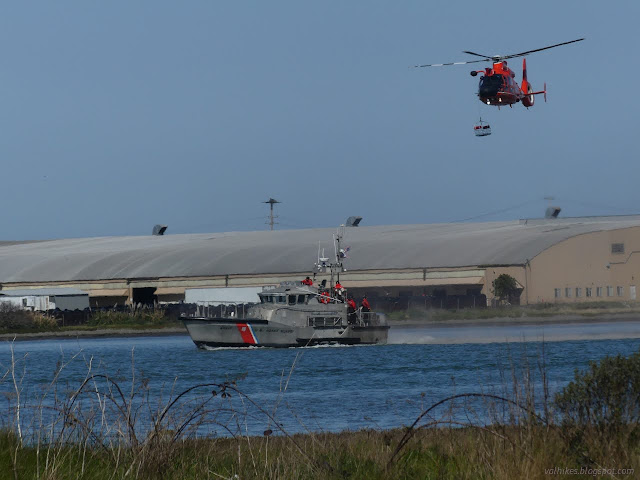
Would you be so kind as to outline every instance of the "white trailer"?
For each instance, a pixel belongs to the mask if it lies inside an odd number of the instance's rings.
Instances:
[[[89,307],[89,298],[88,293],[78,289],[70,288],[41,288],[39,289],[27,289],[5,290],[0,290],[0,303],[7,303],[21,309],[34,311],[69,310],[83,310]]]
[[[262,291],[262,287],[231,287],[227,288],[201,288],[185,289],[185,303],[189,303],[201,305],[210,305],[212,306],[224,304],[233,304],[252,303],[259,302],[259,298],[257,294]]]

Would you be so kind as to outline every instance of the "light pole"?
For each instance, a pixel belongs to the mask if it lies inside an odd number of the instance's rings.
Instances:
[[[274,215],[274,204],[278,203],[282,203],[272,198],[271,198],[267,201],[261,203],[271,204],[270,205],[270,211],[268,224],[270,225],[270,230],[273,231],[274,229],[274,224],[276,224],[277,223],[273,220],[279,217],[275,216]]]

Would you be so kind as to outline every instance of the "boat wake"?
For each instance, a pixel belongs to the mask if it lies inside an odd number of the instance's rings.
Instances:
[[[199,347],[201,348],[208,351],[213,351],[236,350],[262,350],[269,347],[248,346],[244,346],[240,347],[241,346],[233,347],[235,346],[223,347],[214,347],[203,345],[205,346]]]
[[[314,349],[333,348],[347,348],[360,347],[377,346],[374,344],[348,344],[330,343],[328,344],[319,344],[307,346],[295,347],[289,347],[292,348]]]
[[[428,344],[436,342],[436,338],[430,335],[417,335],[409,333],[396,333],[392,330],[388,340],[388,344],[398,345],[423,344]]]

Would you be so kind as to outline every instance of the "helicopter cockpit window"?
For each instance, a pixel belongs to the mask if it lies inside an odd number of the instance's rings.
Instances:
[[[488,76],[482,77],[481,81],[480,82],[480,87],[490,87],[488,88],[494,87],[492,88],[500,87],[502,84],[502,76],[500,75],[491,75],[493,76]]]

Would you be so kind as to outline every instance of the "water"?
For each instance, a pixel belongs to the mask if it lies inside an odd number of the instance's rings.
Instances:
[[[146,379],[151,404],[166,403],[170,396],[197,384],[224,381],[242,377],[237,383],[238,388],[259,406],[271,412],[278,406],[275,416],[288,432],[315,431],[336,431],[365,428],[391,428],[409,424],[418,416],[424,407],[455,393],[489,391],[499,392],[505,383],[504,371],[510,379],[510,360],[520,366],[527,360],[535,372],[543,348],[551,391],[557,391],[572,379],[574,370],[606,355],[628,355],[638,350],[640,339],[588,339],[524,343],[523,337],[538,341],[541,331],[521,327],[472,327],[429,329],[421,328],[392,330],[390,340],[399,343],[381,346],[321,347],[282,349],[222,349],[207,351],[197,349],[188,336],[26,341],[12,344],[19,369],[25,368],[21,391],[21,403],[34,405],[53,378],[57,364],[66,364],[60,373],[59,392],[76,389],[85,377],[90,360],[94,371],[112,376],[128,395],[132,373],[132,360],[137,379]],[[580,336],[590,332],[632,335],[639,330],[639,322],[624,322],[625,326],[606,327],[601,324],[576,324],[553,327],[555,334]],[[252,417],[242,417],[243,428],[250,433],[259,433],[273,426],[266,417],[234,394],[232,398],[234,410],[248,412]],[[10,403],[15,402],[14,387],[9,376],[0,381],[0,393]],[[0,375],[6,371],[11,361],[9,341],[0,345]],[[199,433],[225,435],[225,429],[214,424]],[[11,423],[14,410],[3,408],[2,423]],[[186,398],[191,400],[212,390],[208,387],[190,393]],[[515,340],[510,343],[484,343],[504,338]],[[148,425],[149,413],[141,415],[141,425]],[[220,423],[230,422],[229,413],[217,419]],[[411,339],[425,344],[401,344]],[[481,343],[453,343],[457,340],[465,342],[475,340]],[[541,332],[548,338],[549,326]],[[281,392],[290,374],[286,392]],[[215,402],[228,402],[217,396]]]
[[[476,326],[465,324],[458,326],[411,327],[394,328],[390,330],[389,343],[432,343],[436,344],[451,343],[489,343],[520,342],[524,339],[528,341],[543,341],[588,340],[640,338],[640,321],[593,321],[586,323],[517,324],[513,325],[493,324],[489,323],[481,326]]]

